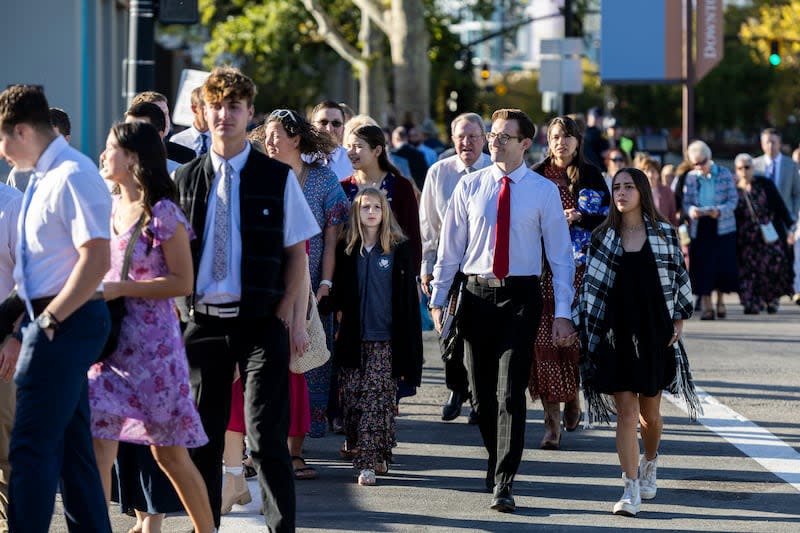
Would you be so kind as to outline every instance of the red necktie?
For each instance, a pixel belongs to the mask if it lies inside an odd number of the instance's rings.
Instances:
[[[507,275],[509,271],[509,247],[510,225],[510,179],[507,175],[502,178],[502,185],[498,196],[497,209],[496,236],[496,241],[493,262],[493,272],[497,279],[504,279]]]

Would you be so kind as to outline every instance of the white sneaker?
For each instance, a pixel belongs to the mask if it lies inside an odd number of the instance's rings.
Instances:
[[[374,469],[362,469],[358,478],[358,484],[364,486],[374,486],[376,483],[376,477]]]
[[[640,491],[641,500],[649,500],[656,497],[657,489],[657,467],[658,455],[651,461],[646,460],[644,453],[641,457],[639,469]]]
[[[639,511],[641,502],[640,493],[640,484],[638,479],[630,480],[623,472],[622,477],[625,486],[623,494],[619,501],[613,506],[613,513],[617,515],[629,516],[631,517],[636,516]]]

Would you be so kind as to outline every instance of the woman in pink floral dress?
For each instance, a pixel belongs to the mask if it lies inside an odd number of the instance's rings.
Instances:
[[[113,125],[101,158],[103,177],[114,182],[115,201],[112,213],[111,268],[105,277],[104,290],[107,300],[125,296],[126,311],[116,351],[107,359],[89,369],[89,394],[95,451],[107,499],[110,495],[111,471],[120,441],[150,446],[157,463],[169,478],[192,521],[196,532],[207,533],[215,529],[204,481],[189,457],[187,449],[204,445],[208,440],[190,394],[188,366],[177,317],[173,309],[172,298],[187,294],[192,289],[193,273],[189,245],[191,228],[180,209],[173,201],[175,188],[167,173],[164,147],[155,129],[145,122]],[[141,218],[143,228],[134,245],[127,280],[119,281],[126,248]]]

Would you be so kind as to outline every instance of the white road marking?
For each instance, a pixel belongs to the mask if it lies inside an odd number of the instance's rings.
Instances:
[[[699,417],[698,421],[764,467],[764,468],[800,491],[800,454],[769,431],[752,422],[742,415],[724,405],[698,386],[696,390],[703,409],[703,415]],[[664,397],[687,413],[685,402],[666,392]]]

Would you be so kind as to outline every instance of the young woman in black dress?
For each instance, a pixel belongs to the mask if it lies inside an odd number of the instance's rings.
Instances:
[[[612,184],[612,205],[607,219],[595,230],[587,257],[586,271],[576,312],[582,336],[582,375],[590,412],[596,419],[608,420],[610,413],[617,412],[616,444],[625,488],[622,498],[614,505],[613,513],[633,516],[638,513],[641,499],[653,499],[656,494],[656,467],[663,424],[660,412],[661,392],[666,390],[685,398],[692,418],[699,408],[681,339],[684,321],[692,314],[691,286],[675,230],[656,210],[648,180],[641,170],[625,167],[615,174]],[[640,460],[637,428],[640,424],[644,453]]]

